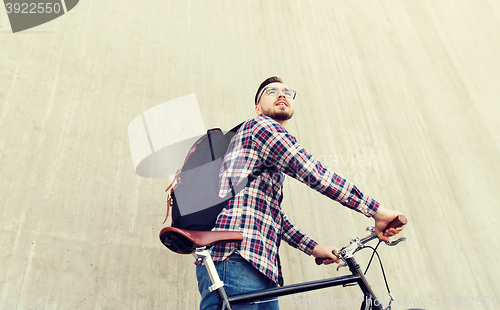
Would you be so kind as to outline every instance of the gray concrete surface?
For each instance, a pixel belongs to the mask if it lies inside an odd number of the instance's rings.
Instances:
[[[163,225],[166,179],[146,179],[135,174],[128,142],[127,126],[138,114],[169,100],[195,92],[206,127],[228,128],[253,115],[253,95],[259,83],[270,75],[278,75],[297,91],[296,114],[287,127],[310,152],[387,207],[405,212],[410,222],[403,235],[412,240],[395,248],[380,249],[390,286],[402,309],[417,307],[432,309],[497,309],[500,295],[498,258],[499,211],[500,61],[500,2],[491,0],[375,1],[82,1],[69,13],[39,27],[12,35],[5,11],[0,12],[0,309],[196,309],[199,300],[191,257],[170,253],[157,239]],[[285,187],[284,209],[300,228],[322,244],[344,245],[372,222],[290,179]],[[357,288],[335,288],[281,299],[281,309],[358,309],[340,304],[358,297]],[[284,245],[282,251],[286,284],[347,273],[331,267],[317,267],[311,258]],[[376,263],[368,273],[378,291],[387,297]],[[299,306],[327,299],[330,306]],[[360,253],[360,262],[366,262],[370,253]]]

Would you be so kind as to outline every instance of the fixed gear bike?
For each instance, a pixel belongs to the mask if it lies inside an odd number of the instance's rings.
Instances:
[[[227,297],[224,286],[218,275],[208,249],[218,243],[227,243],[240,242],[244,239],[239,231],[191,231],[170,227],[166,227],[160,231],[160,239],[167,248],[179,254],[192,254],[195,258],[203,261],[211,280],[212,285],[208,288],[211,292],[216,291],[220,304],[219,309],[226,310],[232,310],[232,305],[241,304],[247,304],[293,294],[330,287],[339,286],[358,285],[364,296],[360,310],[391,310],[391,304],[395,299],[388,290],[390,299],[386,308],[384,309],[381,303],[374,293],[361,268],[354,258],[354,254],[360,250],[367,247],[366,243],[378,238],[372,225],[367,228],[369,235],[363,238],[356,237],[348,245],[337,250],[336,254],[343,263],[337,267],[337,271],[341,267],[347,266],[352,274],[327,279],[300,283],[245,293]],[[406,217],[400,215],[386,227],[386,229],[399,227],[407,223]],[[403,237],[393,241],[382,241],[389,246],[394,246],[403,241],[409,241]],[[322,264],[324,259],[316,258],[316,264]],[[373,252],[376,253],[376,247]]]

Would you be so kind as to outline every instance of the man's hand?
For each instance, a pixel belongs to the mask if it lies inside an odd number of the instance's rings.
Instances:
[[[393,228],[387,229],[384,233],[384,230],[397,216],[401,214],[400,212],[385,209],[385,208],[380,206],[377,211],[373,216],[375,223],[375,233],[377,234],[378,238],[382,240],[389,241],[389,237],[396,235],[404,229],[405,225],[397,228]]]
[[[334,263],[339,263],[340,259],[334,254],[336,250],[336,248],[332,246],[323,246],[317,245],[313,250],[312,254],[315,258],[319,258],[326,259],[322,262],[326,265]]]

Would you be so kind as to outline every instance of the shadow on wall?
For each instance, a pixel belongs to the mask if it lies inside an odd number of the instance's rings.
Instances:
[[[146,111],[132,120],[128,127],[129,141],[133,163],[136,173],[140,176],[148,178],[166,178],[168,173],[171,181],[174,177],[176,170],[182,166],[188,152],[191,147],[201,136],[206,134],[206,130],[195,94],[190,94],[161,104]]]

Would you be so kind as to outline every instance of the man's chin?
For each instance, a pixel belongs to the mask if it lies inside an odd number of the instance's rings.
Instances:
[[[293,115],[293,113],[283,112],[274,112],[272,113],[267,113],[263,114],[275,120],[281,121],[285,121],[291,119]]]

